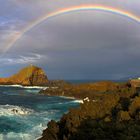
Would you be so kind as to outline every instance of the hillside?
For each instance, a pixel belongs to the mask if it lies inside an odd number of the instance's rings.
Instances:
[[[36,66],[30,65],[26,67],[20,70],[20,71],[13,75],[7,78],[0,78],[0,84],[3,85],[13,85],[17,84],[25,86],[42,86],[47,84],[48,83],[48,79],[47,76],[44,71],[40,68]]]

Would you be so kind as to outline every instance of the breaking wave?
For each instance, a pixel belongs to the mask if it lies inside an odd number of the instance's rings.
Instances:
[[[44,127],[41,123],[40,125],[38,125],[34,127],[26,132],[20,132],[18,133],[14,132],[10,132],[6,134],[0,134],[0,140],[34,140],[40,138],[43,130],[46,128],[46,124]]]
[[[45,89],[49,87],[36,86],[29,86],[15,85],[0,85],[2,87],[15,87],[19,88],[32,89]]]
[[[8,105],[0,105],[0,116],[8,116],[19,115],[17,116],[24,115],[28,115],[34,112],[32,111],[34,110],[26,108],[18,106],[10,105],[6,104]]]
[[[71,102],[78,103],[82,103],[83,105],[83,100],[75,100]]]
[[[47,123],[51,120],[59,120],[61,116],[69,110],[69,108],[74,107],[76,107],[80,104],[74,100],[76,99],[54,96],[44,96],[37,94],[33,94],[38,92],[37,91],[42,88],[47,88],[45,87],[24,87],[20,85],[9,85],[0,87],[1,92],[0,97],[0,140],[34,140],[42,136],[42,131],[47,127]]]

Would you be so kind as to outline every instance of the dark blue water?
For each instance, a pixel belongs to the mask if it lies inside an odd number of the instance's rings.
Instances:
[[[69,108],[75,107],[79,106],[79,103],[72,99],[65,98],[61,97],[47,96],[39,95],[38,93],[40,89],[31,89],[12,87],[0,87],[0,140],[33,140],[41,136],[42,130],[46,127],[48,122],[52,119],[57,120],[65,113],[69,110]]]
[[[91,83],[103,81],[107,81],[118,82],[126,82],[130,79],[126,80],[103,80],[105,79],[101,80],[90,80],[86,79],[88,80],[65,80],[70,83],[75,84],[87,83]]]

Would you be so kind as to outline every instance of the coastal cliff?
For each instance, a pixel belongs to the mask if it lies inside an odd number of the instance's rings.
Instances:
[[[83,102],[80,106],[76,108],[70,109],[68,113],[63,115],[60,121],[51,120],[48,124],[47,128],[43,131],[42,136],[39,140],[93,140],[91,139],[98,140],[138,140],[140,137],[140,132],[139,134],[140,126],[140,80],[133,80],[126,82],[122,83],[118,83],[109,81],[104,81],[92,83],[77,84],[73,84],[58,80],[50,81],[48,80],[47,76],[44,71],[40,68],[35,66],[30,65],[22,69],[18,73],[6,78],[0,78],[0,85],[13,85],[17,84],[25,86],[46,86],[49,88],[42,89],[39,94],[53,96],[60,96],[73,97],[77,99],[83,100]]]
[[[70,109],[68,113],[63,115],[63,117],[57,122],[53,120],[48,123],[48,127],[44,130],[42,136],[39,140],[138,140],[140,137],[139,129],[140,131],[140,100],[139,91],[135,88],[129,83],[125,83],[121,84],[120,83],[104,82],[99,82],[99,83],[76,85],[71,85],[64,87],[58,87],[58,89],[50,89],[43,91],[42,90],[43,94],[56,95],[72,96],[81,98],[88,97],[84,101],[84,103],[80,105],[80,108]]]
[[[26,86],[43,86],[48,84],[48,80],[47,76],[44,71],[40,68],[36,66],[30,65],[22,69],[17,73],[7,78],[0,78],[0,85],[14,85],[16,84]]]

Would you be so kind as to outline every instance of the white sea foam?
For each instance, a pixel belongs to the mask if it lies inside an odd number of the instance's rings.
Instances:
[[[15,115],[19,116],[24,115],[28,115],[34,112],[32,111],[34,110],[26,108],[18,106],[10,105],[6,104],[8,105],[0,105],[0,116],[11,116]]]
[[[70,102],[79,103],[83,103],[83,100],[80,100],[79,98],[79,100],[74,97],[62,96],[58,96],[65,99],[72,99],[74,100]]]
[[[34,140],[39,139],[42,135],[43,130],[46,129],[47,125],[47,123],[52,119],[46,116],[48,116],[52,115],[56,113],[55,110],[51,110],[53,111],[35,112],[34,110],[33,114],[30,115],[32,116],[26,116],[26,117],[22,115],[21,116],[22,118],[20,118],[17,120],[17,122],[21,122],[20,121],[20,119],[23,121],[21,121],[22,123],[24,122],[25,124],[29,124],[31,128],[27,128],[27,129],[25,132],[24,130],[20,132],[12,132],[4,133],[0,133],[0,140]],[[42,122],[38,123],[35,122],[38,120],[34,120],[37,116],[37,118],[41,117],[42,118]],[[25,109],[29,111],[29,109]],[[10,105],[5,105],[8,106]],[[33,124],[35,123],[36,125]]]
[[[75,100],[72,102],[78,103],[82,103],[83,105],[83,100]]]
[[[21,85],[0,85],[0,87],[24,87]]]
[[[41,90],[39,89],[26,89],[26,92],[31,93],[37,93]]]
[[[71,97],[65,96],[58,96],[65,99],[75,99],[75,97]]]
[[[47,89],[49,87],[37,86],[29,86],[15,85],[0,85],[0,87],[15,87],[29,89]]]
[[[47,89],[48,87],[35,86],[22,86],[22,88],[33,89]]]
[[[47,126],[48,125],[44,125],[40,124],[36,126],[31,129],[27,132],[22,133],[24,132],[19,133],[11,132],[10,132],[6,134],[0,134],[0,140],[35,140],[41,137],[43,131]]]

